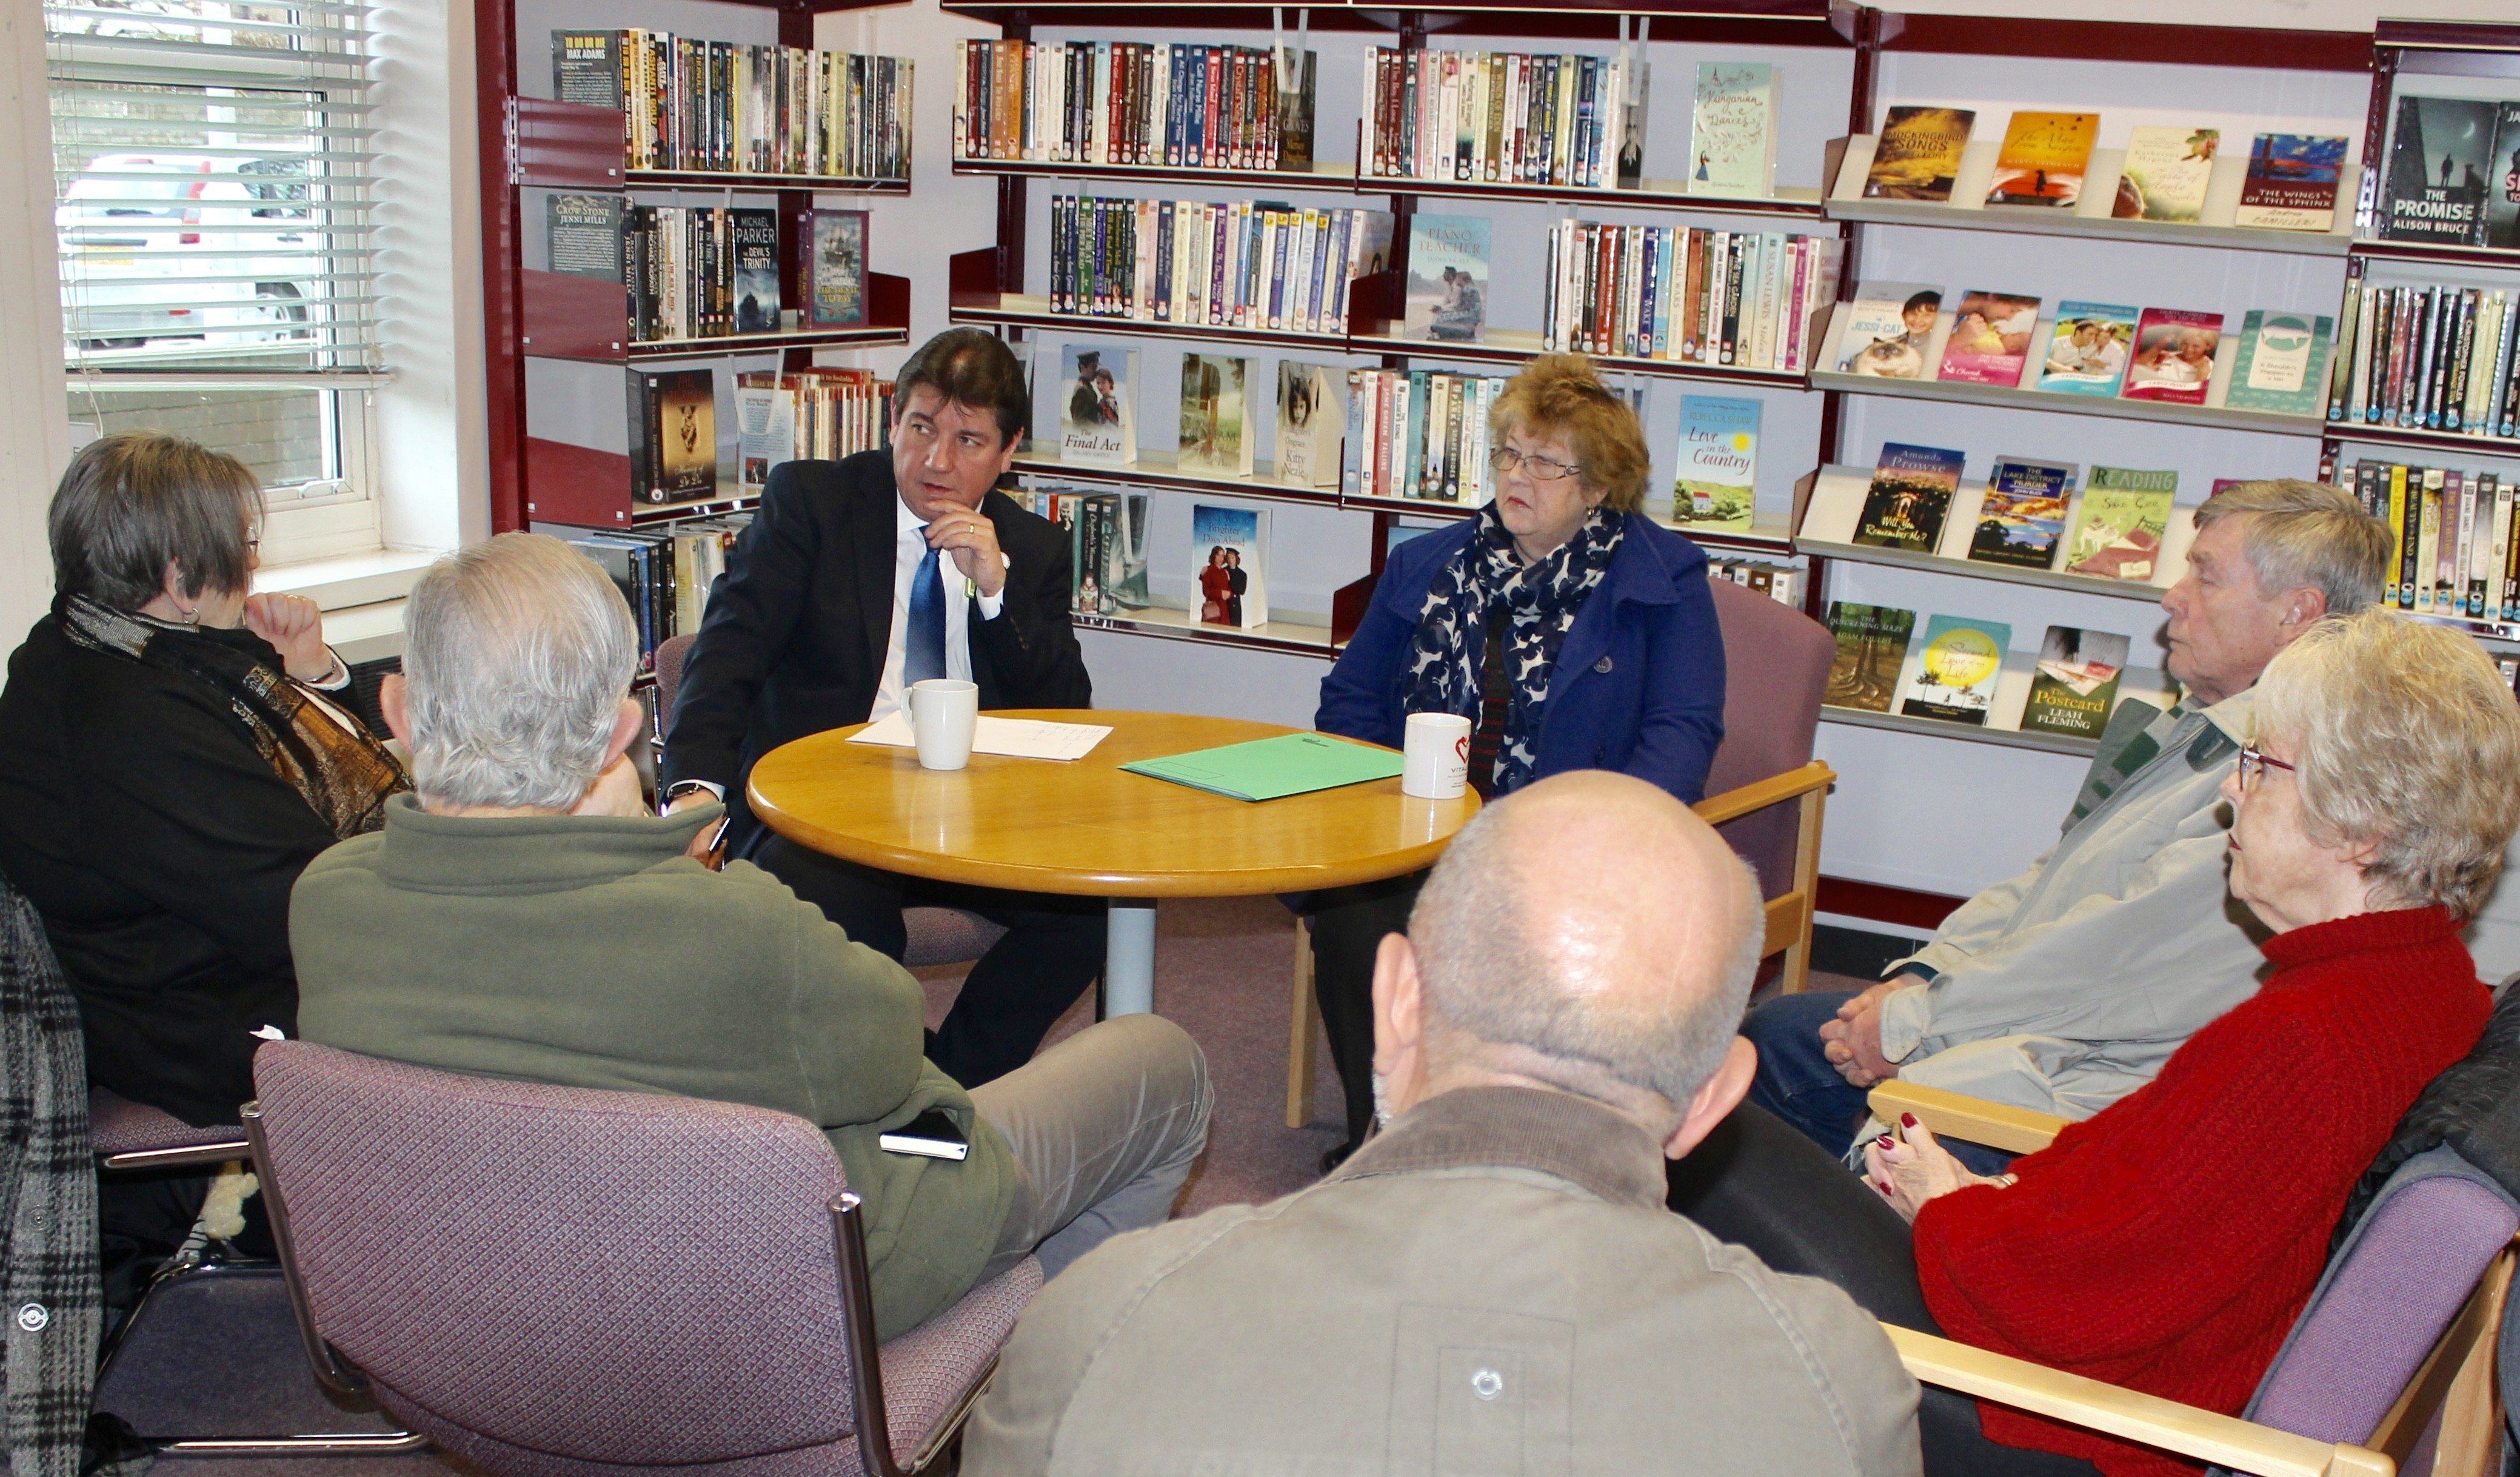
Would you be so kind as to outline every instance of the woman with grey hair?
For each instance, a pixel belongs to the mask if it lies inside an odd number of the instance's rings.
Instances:
[[[2184,1042],[2151,1083],[1991,1177],[1970,1172],[1912,1119],[1868,1144],[1860,1180],[1779,1121],[1745,1107],[1733,1161],[1710,1184],[1676,1188],[1674,1206],[1785,1270],[1826,1275],[1885,1320],[2228,1414],[2243,1407],[2313,1291],[2351,1191],[2426,1084],[2472,1050],[2491,1008],[2459,931],[2492,892],[2520,817],[2520,705],[2471,638],[2376,609],[2321,621],[2278,653],[2260,678],[2255,736],[2223,790],[2230,807],[2228,893],[2261,923],[2270,969],[2259,992]],[[1920,1413],[1928,1471],[2165,1473],[2186,1468],[2146,1450],[1989,1404],[1974,1411],[1946,1392],[1929,1393]]]
[[[80,451],[62,477],[48,514],[56,601],[12,658],[0,707],[0,868],[36,908],[81,1007],[93,1082],[196,1124],[231,1123],[251,1093],[250,1056],[263,1036],[294,1032],[297,998],[287,921],[292,888],[305,864],[342,838],[379,826],[384,797],[407,786],[402,771],[351,707],[349,672],[325,643],[313,601],[250,592],[263,504],[259,479],[236,459],[169,435],[135,433],[104,437]],[[101,1210],[108,1237],[168,1250],[189,1231],[203,1182],[141,1183],[109,1182]]]

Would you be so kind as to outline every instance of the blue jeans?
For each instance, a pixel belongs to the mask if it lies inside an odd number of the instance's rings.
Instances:
[[[1866,1091],[1852,1087],[1826,1058],[1819,1031],[1856,992],[1809,991],[1778,996],[1750,1010],[1740,1031],[1757,1048],[1758,1068],[1747,1099],[1801,1132],[1833,1156],[1844,1157],[1868,1110]],[[1956,1139],[1938,1141],[1969,1169],[1980,1174],[1999,1174],[2016,1155]]]

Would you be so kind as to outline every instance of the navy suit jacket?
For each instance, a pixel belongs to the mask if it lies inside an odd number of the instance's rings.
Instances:
[[[1632,514],[1604,578],[1581,608],[1553,666],[1532,778],[1585,768],[1620,771],[1658,785],[1688,804],[1699,800],[1723,731],[1726,672],[1722,636],[1707,580],[1705,556],[1689,539]],[[1403,742],[1408,658],[1428,588],[1438,570],[1475,537],[1477,519],[1465,519],[1449,528],[1413,539],[1391,552],[1361,626],[1324,682],[1315,727],[1327,732],[1397,747]]]

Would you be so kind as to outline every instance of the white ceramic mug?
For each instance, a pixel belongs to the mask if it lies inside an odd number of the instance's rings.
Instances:
[[[1406,718],[1402,789],[1405,795],[1447,800],[1461,796],[1466,787],[1468,757],[1472,729],[1468,718],[1451,714],[1416,713]]]
[[[977,688],[972,682],[945,679],[930,679],[914,684],[909,691],[909,713],[919,761],[924,769],[946,771],[965,769],[971,753],[977,719]]]

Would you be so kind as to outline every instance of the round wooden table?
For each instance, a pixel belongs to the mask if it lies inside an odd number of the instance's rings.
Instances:
[[[829,731],[783,745],[754,764],[746,791],[754,815],[790,841],[847,861],[918,877],[1021,891],[1105,897],[1111,900],[1103,999],[1107,1014],[1151,1011],[1155,907],[1160,898],[1273,894],[1354,884],[1407,873],[1430,866],[1480,805],[1474,791],[1445,802],[1404,796],[1397,777],[1253,804],[1119,770],[1124,763],[1296,732],[1274,725],[1222,718],[1107,710],[1010,710],[991,716],[1108,725],[1113,731],[1081,760],[1062,762],[975,754],[963,771],[924,771],[911,748],[846,741],[861,726]]]

